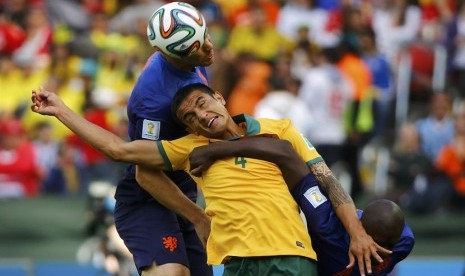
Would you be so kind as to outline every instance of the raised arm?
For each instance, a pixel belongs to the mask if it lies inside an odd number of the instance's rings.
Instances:
[[[159,202],[169,209],[191,221],[194,225],[198,235],[204,246],[210,232],[210,220],[201,208],[184,195],[178,187],[161,171],[153,168],[163,169],[165,166],[155,142],[151,141],[138,140],[130,142],[126,142],[117,136],[89,122],[69,109],[56,94],[41,89],[39,93],[32,91],[32,111],[44,115],[54,116],[58,119],[71,130],[92,146],[104,154],[116,161],[123,161],[131,163],[138,164],[136,173],[136,177],[140,186]]]
[[[144,166],[161,169],[164,169],[164,161],[155,142],[151,141],[140,140],[129,142],[125,141],[116,135],[88,121],[74,112],[67,106],[62,101],[55,93],[41,90],[40,93],[32,91],[32,111],[44,115],[54,116],[87,143],[99,151],[113,160],[137,164],[143,164]]]
[[[301,157],[297,154],[288,141],[269,137],[258,136],[258,137],[243,138],[237,141],[224,141],[212,143],[207,146],[198,147],[190,154],[189,158],[191,169],[191,175],[199,176],[216,160],[232,156],[239,156],[246,157],[268,161],[274,163],[279,166],[285,180],[290,190],[302,179],[310,172],[309,169],[303,161]],[[231,143],[235,144],[232,147]]]

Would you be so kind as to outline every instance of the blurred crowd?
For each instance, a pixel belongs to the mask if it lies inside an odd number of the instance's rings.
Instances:
[[[259,117],[290,118],[296,127],[312,142],[328,164],[337,172],[344,172],[350,181],[349,191],[355,200],[374,191],[375,181],[363,175],[364,148],[387,149],[388,163],[381,170],[387,185],[374,196],[390,198],[409,211],[421,214],[464,208],[465,202],[465,111],[462,107],[462,100],[465,95],[465,4],[460,0],[185,0],[203,12],[216,50],[216,62],[208,68],[210,86],[222,93],[227,100],[227,107],[231,114],[247,113]],[[84,195],[92,181],[106,181],[116,184],[125,165],[112,162],[84,143],[53,118],[39,116],[29,111],[31,90],[41,87],[58,93],[67,105],[93,122],[125,139],[127,135],[126,101],[139,74],[153,50],[147,40],[146,24],[153,11],[167,2],[159,0],[0,0],[0,198],[37,196],[41,194]]]

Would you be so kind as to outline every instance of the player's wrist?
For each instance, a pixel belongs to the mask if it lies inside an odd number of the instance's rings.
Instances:
[[[209,223],[210,221],[210,219],[203,209],[201,207],[197,206],[188,217],[193,224],[195,225],[199,224],[203,224],[207,222]]]

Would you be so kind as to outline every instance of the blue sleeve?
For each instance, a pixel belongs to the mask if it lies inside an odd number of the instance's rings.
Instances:
[[[405,259],[410,253],[413,249],[415,241],[413,233],[409,226],[405,224],[404,230],[403,230],[400,241],[396,244],[391,255],[389,259],[385,261],[387,265],[378,273],[375,275],[387,275],[394,269],[395,265]]]
[[[317,181],[310,172],[291,192],[298,205],[299,205],[307,221],[307,227],[310,235],[327,238],[333,234],[335,228],[335,224],[339,224],[327,195],[322,189],[320,189]]]

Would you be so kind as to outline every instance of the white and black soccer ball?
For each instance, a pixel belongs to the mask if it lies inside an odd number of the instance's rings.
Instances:
[[[203,44],[207,33],[207,29],[205,20],[201,13],[196,8],[189,4],[182,2],[172,2],[159,8],[152,14],[147,27],[147,34],[150,44],[159,48],[163,53],[176,58],[181,58],[186,57],[196,52]]]

